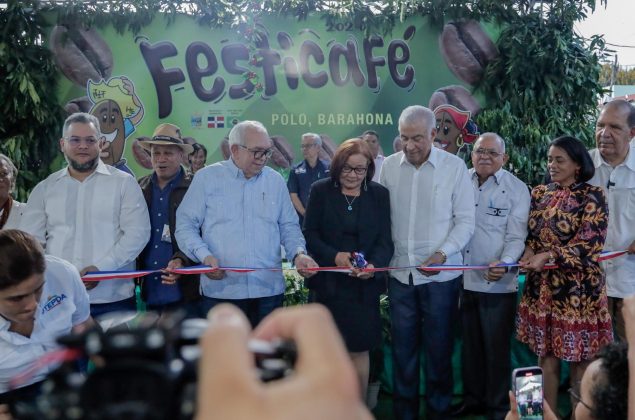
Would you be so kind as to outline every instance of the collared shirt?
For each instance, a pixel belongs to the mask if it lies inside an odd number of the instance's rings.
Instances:
[[[382,155],[378,155],[374,160],[375,170],[375,172],[373,176],[372,181],[379,182],[379,178],[381,170],[381,168],[385,159],[386,158]]]
[[[287,185],[289,192],[298,194],[298,196],[303,206],[306,207],[311,186],[317,180],[330,176],[329,163],[318,159],[316,163],[315,167],[311,167],[308,162],[304,160],[291,169]]]
[[[447,264],[463,264],[461,251],[468,243],[474,231],[475,215],[474,196],[466,165],[461,159],[444,151],[432,147],[428,160],[418,168],[408,162],[402,151],[387,157],[384,161],[379,181],[390,191],[392,233],[395,250],[390,266],[407,266],[420,265],[439,249],[447,255]],[[407,284],[411,272],[415,285],[453,279],[461,275],[460,271],[443,271],[436,275],[427,277],[414,270],[393,270],[393,276],[400,281]]]
[[[609,216],[607,236],[604,249],[610,251],[625,250],[635,239],[635,146],[630,146],[629,152],[624,162],[614,168],[602,159],[597,148],[590,151],[595,167],[595,175],[588,183],[603,188],[608,198]],[[601,263],[603,269],[606,274],[608,296],[612,297],[623,298],[635,293],[635,255],[630,254],[618,258],[605,261]]]
[[[36,361],[44,354],[60,347],[56,340],[60,336],[71,333],[71,328],[84,322],[89,318],[89,299],[85,288],[80,279],[77,269],[67,262],[59,258],[47,255],[46,260],[45,281],[43,286],[42,293],[35,316],[34,327],[30,337],[26,337],[18,333],[9,331],[11,323],[0,315],[0,393],[7,392],[10,379],[28,369],[32,362]],[[27,381],[21,386],[26,386],[44,379],[49,372],[55,369],[58,365],[49,365]]]
[[[280,268],[281,264],[281,243],[290,257],[305,249],[305,242],[298,223],[298,217],[292,204],[284,180],[280,174],[268,167],[263,168],[262,173],[247,179],[231,158],[199,170],[178,209],[175,235],[181,249],[191,259],[202,262],[207,256],[212,255],[218,259],[220,266]],[[238,299],[264,297],[281,294],[286,289],[282,272],[266,271],[256,271],[249,273],[236,273],[228,272],[223,280],[211,280],[201,274],[201,291],[204,296],[226,299]]]
[[[156,173],[151,176],[152,194],[151,204],[149,209],[151,230],[150,239],[144,251],[144,266],[149,269],[160,269],[166,267],[174,253],[169,230],[169,200],[172,192],[180,183],[184,174],[183,168],[161,189],[158,184]],[[151,305],[163,305],[176,302],[182,299],[182,294],[177,284],[161,284],[161,272],[145,276],[144,283],[147,303]]]
[[[37,185],[30,196],[20,225],[21,229],[33,235],[45,246],[46,253],[70,261],[79,271],[92,264],[102,271],[135,269],[135,260],[149,240],[150,226],[147,207],[139,185],[133,177],[100,161],[96,170],[82,182],[70,176],[67,168],[55,172]],[[129,298],[135,293],[133,280],[106,280],[88,292],[92,304],[115,302]]]
[[[26,207],[26,204],[18,202],[13,200],[10,212],[6,222],[2,229],[18,229],[20,225],[23,213]],[[1,210],[0,209],[0,217],[4,211]]]
[[[495,261],[501,261],[505,263],[517,262],[524,252],[531,198],[527,186],[519,179],[504,169],[499,170],[480,186],[477,173],[473,168],[469,171],[474,191],[476,215],[475,231],[470,242],[463,252],[465,265],[488,265]],[[491,282],[483,278],[485,271],[465,271],[463,279],[465,290],[492,293],[508,293],[517,291],[517,278],[518,270],[514,267],[498,281]]]

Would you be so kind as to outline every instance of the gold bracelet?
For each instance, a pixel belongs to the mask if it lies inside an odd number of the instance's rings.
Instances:
[[[439,254],[443,257],[443,261],[440,263],[443,264],[447,261],[447,256],[444,251],[440,250],[436,250],[438,251],[434,252]]]

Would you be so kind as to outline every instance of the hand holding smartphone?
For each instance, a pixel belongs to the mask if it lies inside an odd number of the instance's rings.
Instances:
[[[518,414],[521,420],[543,420],[544,411],[543,394],[543,373],[541,368],[537,366],[522,368],[515,369],[512,374],[512,384],[514,393],[516,398]]]

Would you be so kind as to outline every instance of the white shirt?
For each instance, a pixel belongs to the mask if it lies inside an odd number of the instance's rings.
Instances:
[[[385,159],[386,158],[382,155],[378,155],[374,160],[375,170],[375,172],[373,176],[372,181],[377,182],[379,182],[379,178],[381,170],[382,165]]]
[[[603,188],[608,198],[609,215],[607,236],[604,249],[608,251],[625,250],[635,239],[635,146],[630,146],[629,152],[624,162],[614,168],[603,160],[598,150],[593,148],[590,152],[595,168],[595,175],[588,183]],[[607,281],[607,293],[609,297],[623,298],[635,293],[635,255],[630,254],[602,262],[602,267],[605,272]],[[609,181],[611,186],[607,188]]]
[[[470,265],[488,265],[492,262],[499,260],[506,263],[517,262],[524,252],[531,197],[527,187],[524,182],[502,168],[480,185],[476,171],[472,168],[470,172],[476,205],[476,223],[474,235],[463,253],[465,264]],[[473,291],[491,293],[509,293],[517,291],[517,278],[518,270],[514,267],[498,281],[491,282],[483,278],[485,271],[464,271],[464,289]]]
[[[32,363],[48,352],[61,347],[56,342],[56,338],[70,333],[72,328],[86,321],[90,316],[89,298],[76,268],[69,263],[59,258],[47,255],[46,260],[45,280],[38,308],[36,312],[33,330],[29,338],[9,330],[11,322],[0,316],[0,393],[7,392],[10,379],[28,369]],[[49,372],[55,369],[59,365],[50,365],[38,372],[21,386],[26,386],[44,379]]]
[[[475,214],[474,196],[466,165],[460,158],[432,146],[428,160],[417,169],[406,158],[402,151],[387,157],[384,161],[379,181],[390,191],[392,233],[395,250],[390,266],[407,266],[420,265],[439,249],[447,255],[447,264],[463,264],[461,252],[469,241],[474,231]],[[416,285],[437,281],[447,281],[460,276],[461,271],[443,271],[434,276],[426,277],[414,269],[392,271],[392,275],[401,282],[408,284],[410,272]]]
[[[35,236],[45,247],[46,253],[60,257],[70,262],[79,270],[91,265],[96,266],[100,271],[131,270],[135,268],[135,260],[150,239],[150,224],[147,206],[138,183],[132,176],[100,161],[95,171],[82,182],[70,176],[66,168],[52,174],[37,185],[30,195],[21,224],[21,229]],[[129,298],[135,293],[133,280],[105,280],[88,292],[92,304],[115,302]]]
[[[23,213],[26,207],[25,203],[21,203],[14,200],[12,203],[11,209],[9,213],[9,217],[8,217],[3,229],[18,229],[20,225]],[[0,209],[0,215],[4,212]]]

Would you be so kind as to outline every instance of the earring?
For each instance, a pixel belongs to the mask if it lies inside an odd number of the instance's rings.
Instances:
[[[364,191],[367,191],[367,179],[365,176],[364,181]]]
[[[460,149],[465,144],[462,135],[459,135],[456,140],[456,147]]]

